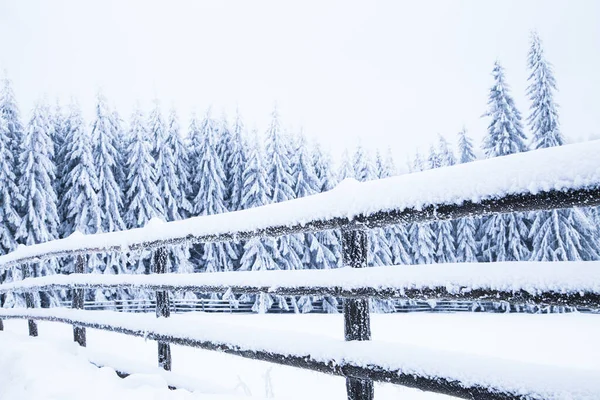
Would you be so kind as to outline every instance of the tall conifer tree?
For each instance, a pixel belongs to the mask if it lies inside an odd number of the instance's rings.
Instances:
[[[489,93],[488,110],[484,116],[491,118],[487,134],[484,139],[484,150],[488,158],[501,156],[526,151],[525,136],[521,122],[521,114],[517,109],[504,76],[504,68],[496,61],[492,74],[494,81]],[[482,261],[521,261],[529,258],[529,251],[527,243],[528,229],[522,214],[513,213],[493,215],[484,219],[481,225],[479,234],[482,252]]]
[[[530,234],[533,249],[531,259],[537,261],[562,261],[595,260],[600,256],[600,248],[598,244],[591,216],[588,210],[582,209],[566,209],[562,210],[545,211],[533,213],[533,222]],[[527,91],[531,103],[528,121],[532,135],[532,149],[538,149],[564,145],[564,140],[560,127],[557,106],[554,101],[554,94],[556,86],[552,65],[546,60],[541,41],[538,35],[534,32],[531,38],[531,46],[528,54],[529,84]]]

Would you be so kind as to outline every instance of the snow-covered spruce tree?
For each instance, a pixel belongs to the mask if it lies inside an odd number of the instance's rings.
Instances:
[[[125,196],[126,210],[124,219],[127,229],[143,227],[153,218],[164,218],[164,212],[161,199],[156,185],[157,177],[156,165],[152,153],[152,144],[146,128],[143,113],[137,106],[132,114],[128,136],[128,146],[126,155],[127,165],[127,191]],[[133,273],[148,273],[149,264],[140,262],[145,257],[141,257],[138,263],[133,267]]]
[[[101,213],[98,198],[99,186],[92,151],[92,144],[89,131],[85,127],[79,106],[73,103],[70,107],[64,126],[66,130],[63,141],[62,174],[62,180],[61,185],[63,193],[59,203],[61,212],[64,218],[62,225],[62,236],[66,237],[76,232],[84,234],[94,234],[100,230],[101,220]],[[94,273],[102,273],[104,266],[96,255],[87,257],[87,268]],[[65,260],[61,270],[65,272],[74,272],[74,259]]]
[[[488,158],[497,157],[527,151],[526,138],[523,130],[520,113],[517,109],[513,99],[511,95],[509,85],[505,82],[504,69],[497,60],[492,73],[494,81],[489,93],[488,110],[483,116],[491,118],[483,144],[483,148]]]
[[[246,159],[244,125],[241,116],[238,111],[235,118],[232,129],[228,164],[230,169],[227,180],[227,186],[229,194],[229,200],[230,211],[236,211],[241,209],[243,189],[243,174],[245,169]]]
[[[296,157],[293,174],[294,190],[297,198],[313,195],[319,193],[321,184],[314,170],[314,161],[308,149],[305,136],[300,135],[296,152]],[[303,235],[305,246],[302,262],[305,269],[328,269],[335,265],[336,260],[334,255],[328,247],[318,240],[316,233],[308,232]],[[310,312],[313,308],[311,296],[301,296],[298,300],[298,307],[302,313]]]
[[[225,204],[225,177],[222,165],[217,153],[217,123],[211,118],[209,110],[201,123],[196,137],[192,138],[193,147],[191,159],[192,163],[192,180],[196,189],[192,203],[195,215],[209,215],[227,212]],[[233,270],[233,263],[237,255],[229,242],[209,243],[202,245],[202,255],[200,260],[202,264],[202,270],[207,272],[228,271]]]
[[[289,157],[293,150],[289,146],[291,144],[285,141],[285,136],[282,130],[277,109],[274,109],[269,127],[266,133],[266,154],[268,162],[267,171],[267,183],[269,186],[270,202],[275,203],[290,200],[296,197],[293,186],[292,169],[292,161]],[[281,269],[286,270],[301,269],[304,250],[301,235],[289,235],[277,238],[277,252],[273,254],[275,260]]]
[[[123,209],[123,191],[117,178],[123,175],[121,160],[122,156],[111,113],[107,105],[105,97],[99,92],[97,96],[94,117],[92,124],[91,137],[93,145],[93,156],[99,188],[98,195],[98,200],[101,216],[100,232],[110,232],[124,229],[125,225],[122,217]],[[105,274],[121,274],[127,272],[124,257],[119,253],[108,253],[102,255]],[[115,294],[109,290],[104,290],[104,297],[111,300],[115,298]],[[127,298],[126,292],[118,289],[116,297]]]
[[[57,101],[55,106],[50,115],[52,131],[51,132],[51,138],[54,145],[54,153],[53,162],[56,167],[56,177],[54,181],[54,186],[58,201],[58,214],[59,220],[58,233],[60,237],[64,237],[65,233],[65,215],[62,207],[64,195],[64,169],[66,150],[65,141],[66,133],[68,128],[67,124],[68,122],[58,101]]]
[[[19,164],[17,155],[20,153],[20,144],[23,140],[24,128],[20,118],[20,114],[10,79],[4,74],[1,81],[0,94],[0,113],[4,118],[7,125],[8,132],[6,136],[8,140],[7,144],[7,148],[14,157],[14,170],[17,180],[19,177],[19,171],[17,167]]]
[[[16,237],[19,242],[26,245],[41,243],[57,238],[58,219],[57,208],[57,200],[53,185],[55,177],[55,167],[52,161],[54,149],[51,139],[51,128],[45,105],[37,103],[32,111],[32,115],[22,138],[19,156],[19,170],[21,174],[18,183],[19,191],[22,196],[20,207],[22,218]],[[44,276],[56,273],[57,269],[57,260],[50,260],[31,265],[32,276]],[[59,298],[53,293],[40,295],[42,306],[49,306],[56,303]]]
[[[380,266],[392,264],[392,256],[389,245],[387,242],[384,230],[380,228],[368,230],[368,242],[369,246],[367,260],[368,266]],[[374,164],[368,153],[360,143],[356,149],[353,158],[354,174],[357,180],[362,182],[377,179],[377,172]]]
[[[433,145],[431,145],[430,148],[428,157],[427,168],[425,169],[435,169],[441,167],[442,165],[441,157],[440,156]]]
[[[216,138],[217,154],[222,166],[224,177],[224,183],[225,187],[224,194],[224,201],[227,210],[231,211],[230,200],[231,195],[229,185],[232,167],[230,163],[232,146],[233,134],[229,126],[229,123],[225,114],[223,114],[220,120],[216,122]]]
[[[320,265],[318,268],[323,269],[335,268],[341,266],[342,259],[341,250],[341,239],[338,230],[321,231],[316,233],[316,237],[320,245],[325,247],[330,252],[323,252],[322,257],[320,254],[318,260],[314,260],[315,264]],[[330,190],[335,186],[334,179],[331,167],[331,159],[329,154],[322,151],[320,146],[317,142],[313,147],[313,163],[316,177],[319,183],[318,192],[324,192]],[[338,302],[336,298],[332,296],[325,296],[321,298],[323,310],[328,313],[338,313]]]
[[[149,116],[148,127],[152,145],[152,152],[155,163],[157,189],[165,221],[173,221],[180,220],[191,214],[192,208],[187,196],[189,188],[189,175],[187,153],[181,137],[177,114],[173,108],[170,113],[167,127],[163,121],[159,102],[155,101],[154,106]],[[169,257],[167,257],[167,270],[173,272],[193,272],[193,268],[189,258],[189,246],[170,246],[169,251]]]
[[[472,139],[468,136],[466,128],[462,127],[464,128],[458,133],[458,163],[466,163],[477,160],[477,158],[475,153]]]
[[[126,184],[124,221],[128,229],[143,227],[154,218],[164,219],[164,212],[156,184],[157,174],[155,162],[152,156],[152,143],[148,134],[143,113],[137,105],[132,114],[127,135],[126,166],[127,175]],[[143,251],[139,253],[130,254],[127,268],[129,273],[138,274],[148,274],[152,267],[153,258],[151,251]],[[151,298],[151,294],[143,290],[129,290],[129,295],[148,304]]]
[[[115,160],[116,164],[115,173],[115,179],[120,188],[124,198],[127,187],[127,178],[128,174],[127,167],[127,161],[126,159],[130,141],[129,133],[125,127],[125,123],[116,109],[110,110],[109,117],[110,125],[113,132],[113,136],[115,140],[115,147],[117,151]]]
[[[0,112],[0,256],[16,249],[16,242],[15,235],[21,220],[20,216],[17,210],[21,200],[14,171],[14,155],[11,151],[10,147],[8,122]],[[0,307],[24,306],[24,301],[23,296],[13,293],[0,294]],[[22,279],[16,268],[11,268],[0,273],[0,283]]]
[[[393,225],[384,229],[388,244],[389,244],[392,257],[392,265],[407,264],[412,264],[411,249],[410,241],[408,235],[408,231],[405,225],[400,224],[398,225]],[[397,175],[397,171],[392,154],[391,149],[388,148],[385,158],[377,157],[378,162],[377,166],[378,178],[383,179]]]
[[[531,102],[530,113],[528,120],[529,126],[532,133],[532,140],[531,149],[537,149],[558,146],[564,144],[564,139],[560,129],[559,119],[556,104],[554,100],[554,91],[556,91],[556,83],[553,70],[552,65],[546,60],[541,41],[537,33],[533,32],[531,38],[531,46],[528,55],[528,67],[530,74],[528,78],[529,84],[527,91],[528,96]]]
[[[531,259],[537,261],[560,261],[595,260],[600,257],[600,248],[594,235],[595,229],[591,213],[586,209],[566,209],[562,210],[545,211],[533,213],[533,222],[530,232],[532,247]],[[531,46],[528,54],[529,84],[527,92],[531,103],[528,121],[532,134],[532,149],[538,149],[564,145],[564,140],[560,127],[557,106],[554,101],[554,92],[557,88],[552,67],[545,57],[539,36],[534,32],[531,38]]]
[[[313,162],[315,174],[319,183],[318,188],[319,193],[329,191],[335,187],[335,179],[331,164],[331,158],[329,153],[324,153],[321,149],[320,145],[316,144],[313,148]],[[323,269],[334,268],[341,266],[341,238],[336,230],[330,230],[317,232],[317,240],[328,248],[333,256],[333,258],[327,267],[324,263]]]
[[[453,222],[449,220],[441,220],[430,224],[435,237],[435,259],[437,263],[449,263],[456,262],[455,249],[455,239]],[[438,152],[433,146],[430,148],[429,163],[430,168],[434,168],[450,166],[455,164],[456,159],[446,140],[440,135],[438,145]]]
[[[466,217],[458,220],[456,224],[456,256],[457,262],[477,262],[477,246],[476,237],[477,227],[481,220],[471,217]],[[476,158],[473,148],[472,140],[468,136],[464,127],[458,134],[458,158],[460,163],[467,163],[475,160]]]
[[[411,243],[412,259],[414,264],[430,264],[435,262],[435,252],[434,235],[429,223],[420,224],[418,223],[412,223],[409,228],[409,239]],[[420,154],[417,151],[413,164],[413,172],[424,171],[424,162]]]
[[[118,153],[119,149],[118,140],[113,124],[113,119],[111,119],[111,113],[107,106],[106,101],[103,95],[99,93],[97,97],[94,120],[92,124],[92,139],[94,146],[93,153],[99,187],[98,198],[101,211],[101,232],[109,232],[121,230],[125,228],[125,224],[122,217],[123,207],[123,193],[116,178],[123,174],[120,163],[121,155]]]
[[[356,179],[353,166],[352,161],[347,149],[344,149],[342,156],[338,174],[338,181],[342,181],[342,180],[351,178],[352,179]]]
[[[504,76],[504,70],[498,61],[496,62],[492,73],[494,81],[489,93],[488,110],[484,116],[491,118],[483,144],[485,153],[488,158],[506,155],[526,151],[527,147],[525,143],[526,138],[522,128],[520,112],[517,110]],[[527,244],[528,230],[524,215],[517,213],[497,214],[485,218],[480,226],[478,235],[481,248],[481,261],[491,262],[496,261],[521,261],[529,258],[529,249]]]
[[[248,209],[261,206],[269,203],[269,192],[270,188],[267,182],[267,176],[265,172],[265,164],[259,137],[255,131],[248,146],[247,160],[243,176],[244,187],[242,201],[242,209]],[[241,271],[275,270],[280,269],[278,265],[275,261],[278,250],[275,239],[271,238],[254,238],[247,241],[244,245],[244,252],[241,259],[240,266]],[[255,296],[255,302],[253,306],[253,311],[261,313],[266,313],[274,301],[271,295],[264,293]]]
[[[457,162],[456,156],[454,152],[445,137],[439,134],[438,141],[438,156],[440,160],[441,166],[454,166]]]
[[[65,221],[64,237],[76,231],[86,234],[94,234],[100,230],[101,222],[101,213],[98,200],[99,185],[93,158],[92,145],[89,132],[86,130],[79,106],[74,104],[70,108],[67,127],[64,140],[64,157],[62,167],[64,195],[61,205],[64,211]]]

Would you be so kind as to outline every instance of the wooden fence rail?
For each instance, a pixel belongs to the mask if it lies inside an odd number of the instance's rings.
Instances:
[[[166,273],[167,246],[186,244],[244,240],[334,229],[341,229],[343,265],[360,270],[367,266],[367,230],[398,224],[420,223],[494,214],[594,206],[600,206],[600,175],[596,166],[600,142],[512,156],[412,175],[405,178],[358,184],[352,191],[322,194],[292,201],[234,213],[204,217],[164,224],[163,229],[150,226],[141,229],[65,239],[24,248],[0,257],[0,271],[24,263],[24,278],[30,274],[30,267],[46,259],[60,257],[76,257],[76,272],[83,274],[86,254],[154,250],[154,274]],[[247,350],[236,345],[207,340],[199,340],[86,319],[37,314],[29,310],[20,313],[0,311],[1,318],[21,318],[29,320],[29,335],[38,335],[36,319],[62,322],[74,325],[74,341],[85,347],[85,328],[103,329],[135,336],[142,336],[158,341],[158,364],[168,371],[172,365],[170,343],[220,351],[245,357],[345,376],[348,400],[372,400],[374,396],[373,381],[383,381],[469,399],[522,399],[529,395],[480,384],[388,369],[381,365],[360,365],[332,360],[318,362],[307,354],[302,356],[266,351]],[[483,288],[466,291],[453,291],[444,286],[414,288],[408,287],[397,288],[316,286],[204,285],[177,285],[155,282],[142,287],[156,291],[156,317],[169,318],[169,291],[186,290],[209,292],[223,292],[228,289],[240,293],[266,292],[280,296],[306,294],[343,297],[344,331],[346,341],[367,341],[371,340],[369,298],[399,298],[421,300],[487,300],[572,306],[600,307],[600,293],[593,291],[580,292],[509,290]],[[0,293],[15,290],[24,292],[28,309],[35,308],[34,293],[60,288],[73,290],[73,309],[83,309],[84,290],[98,288],[135,287],[135,283],[55,283],[0,287]],[[402,190],[410,191],[421,178],[430,180],[427,186],[437,189],[436,202],[420,201],[415,205],[401,196]],[[375,209],[364,204],[362,208],[350,206],[335,210],[340,193],[378,202]],[[481,171],[493,173],[505,185],[482,190],[459,191],[456,195],[440,191],[439,186],[449,190],[460,183],[461,187],[485,187],[490,175]],[[393,187],[399,204],[371,196],[389,185],[404,183],[404,188]],[[316,216],[301,214],[324,202],[330,207]],[[513,179],[512,171],[521,171],[527,179]],[[289,212],[294,218],[276,217]],[[547,184],[556,177],[560,181],[555,185]],[[521,167],[528,163],[534,166],[526,170]],[[239,223],[245,219],[260,223]],[[481,181],[470,181],[470,174]],[[552,163],[542,160],[544,154]]]

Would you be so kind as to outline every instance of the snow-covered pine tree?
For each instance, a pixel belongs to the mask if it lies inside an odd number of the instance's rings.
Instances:
[[[120,131],[116,131],[114,115],[109,109],[105,98],[102,93],[98,91],[91,131],[91,138],[93,145],[93,157],[98,183],[98,201],[100,209],[101,225],[100,232],[111,232],[125,229],[125,224],[123,220],[123,188],[119,179],[123,179],[123,166],[120,162],[124,152],[121,148],[120,138]],[[122,274],[127,272],[124,256],[119,253],[108,253],[101,256],[105,274]],[[118,290],[116,294],[109,290],[96,292],[96,299],[112,299],[119,298],[124,299],[128,297],[124,290]]]
[[[367,258],[367,262],[369,266],[380,266],[392,264],[392,256],[389,244],[387,242],[384,230],[380,228],[368,230],[368,240],[369,246]],[[354,175],[358,181],[362,182],[377,179],[377,172],[374,164],[368,153],[360,143],[357,147],[353,157]]]
[[[533,222],[530,232],[530,237],[532,241],[532,250],[531,259],[537,261],[561,261],[594,260],[600,258],[600,248],[594,233],[593,219],[588,209],[565,209],[533,213]],[[557,106],[554,101],[554,93],[556,86],[552,65],[546,60],[541,41],[538,34],[534,32],[531,38],[531,45],[528,56],[529,84],[527,91],[531,103],[528,121],[532,134],[532,149],[538,149],[564,145],[564,140],[560,127]]]
[[[500,63],[496,60],[492,74],[494,82],[489,92],[488,110],[483,116],[491,118],[483,144],[484,151],[488,158],[497,157],[527,151],[526,138],[523,130],[520,113],[517,109],[513,99],[510,93],[510,88],[505,79],[504,70]]]
[[[127,137],[126,168],[128,174],[126,182],[124,221],[128,229],[143,227],[150,222],[153,218],[164,219],[164,212],[160,196],[156,185],[157,177],[156,165],[152,153],[152,143],[148,134],[143,113],[137,105],[132,114]],[[138,274],[147,274],[151,272],[152,254],[148,250],[137,254],[131,254],[128,267],[129,273]],[[151,294],[143,290],[133,290],[128,292],[138,300],[144,300],[147,304],[150,300]]]
[[[98,92],[94,119],[92,126],[92,140],[94,144],[93,153],[99,187],[98,198],[101,211],[101,232],[109,232],[121,230],[125,228],[122,216],[123,206],[123,193],[117,179],[118,176],[122,175],[121,165],[119,163],[120,158],[118,141],[106,100],[102,94]]]
[[[466,217],[458,220],[456,224],[456,256],[457,262],[477,262],[477,250],[476,233],[480,220],[472,217]],[[467,135],[465,127],[458,134],[458,158],[460,163],[467,163],[475,160],[476,158],[473,148],[472,140]]]
[[[7,139],[8,137],[7,148],[12,155],[13,153],[14,161],[13,170],[16,174],[16,178],[19,179],[18,158],[18,154],[20,153],[20,144],[23,140],[24,128],[20,118],[20,114],[12,86],[12,82],[5,73],[1,80],[0,97],[0,113],[4,118],[8,128]]]
[[[256,132],[254,132],[248,147],[247,161],[245,165],[243,176],[244,187],[241,208],[248,209],[261,206],[269,203],[269,193],[270,189],[265,171],[266,170],[261,146],[261,142]],[[241,259],[240,266],[241,271],[275,270],[280,269],[278,265],[275,261],[277,252],[277,245],[275,239],[269,238],[254,238],[247,241],[244,245],[244,252]],[[253,311],[265,314],[274,302],[273,297],[265,293],[255,296]]]
[[[89,133],[85,128],[79,105],[73,104],[70,108],[67,127],[64,138],[63,181],[64,194],[61,206],[65,213],[64,236],[68,236],[76,231],[86,234],[93,234],[100,231],[101,215],[97,192],[100,190],[92,153],[92,144]]]
[[[224,200],[227,210],[232,211],[230,203],[231,194],[229,184],[231,177],[232,167],[230,163],[231,161],[231,157],[233,134],[229,126],[229,123],[225,114],[223,114],[220,120],[216,124],[216,132],[217,154],[222,166],[224,177],[224,183],[225,187],[224,192]]]
[[[84,234],[93,234],[99,231],[101,223],[101,212],[98,200],[98,194],[99,186],[94,163],[90,135],[86,128],[78,105],[72,104],[64,126],[66,130],[63,140],[62,154],[62,180],[61,185],[63,193],[59,203],[64,219],[62,226],[62,235],[66,237],[76,232]],[[94,273],[102,273],[104,266],[96,255],[87,257],[87,266]],[[61,269],[64,272],[74,272],[74,259],[66,260]]]
[[[230,144],[230,157],[227,164],[230,166],[230,172],[228,176],[227,184],[230,202],[230,211],[236,211],[241,209],[243,190],[243,174],[245,169],[246,159],[244,127],[241,116],[238,111],[236,115],[231,133],[232,137]]]
[[[52,129],[47,113],[47,106],[37,103],[34,107],[32,114],[22,139],[19,156],[19,169],[21,173],[18,186],[22,196],[20,208],[22,219],[16,235],[17,240],[21,243],[27,245],[46,242],[57,238],[58,219],[57,208],[57,200],[53,185],[55,177],[55,167],[52,161],[54,153],[54,147],[50,137]],[[32,265],[32,276],[43,276],[57,273],[57,260],[51,260],[38,263]],[[42,306],[48,306],[55,303],[58,299],[54,294],[40,296],[42,300]]]
[[[173,108],[169,115],[168,125],[166,127],[163,120],[159,101],[155,100],[153,108],[149,116],[148,127],[152,145],[152,152],[155,163],[157,191],[166,222],[180,220],[190,215],[192,210],[191,205],[187,197],[189,188],[189,175],[187,153],[180,134],[180,130],[176,112]],[[189,246],[172,246],[169,250],[169,256],[167,260],[167,270],[174,272],[193,272],[193,268],[189,258]]]
[[[564,138],[560,130],[559,118],[556,104],[554,100],[554,91],[556,91],[556,82],[554,76],[554,72],[551,64],[546,60],[541,41],[537,33],[533,32],[531,36],[531,46],[528,55],[528,67],[530,74],[528,78],[529,84],[527,91],[528,96],[531,102],[530,111],[528,122],[532,134],[531,149],[538,149],[564,145]]]
[[[315,174],[319,183],[317,192],[322,193],[330,190],[335,187],[335,182],[331,165],[331,158],[329,154],[322,151],[320,145],[315,144],[313,151],[313,162]],[[323,263],[323,269],[335,268],[341,266],[341,239],[335,230],[334,230],[316,232],[317,240],[329,249],[333,257],[328,264]]]
[[[440,162],[441,166],[452,166],[456,164],[457,160],[453,150],[444,136],[439,135],[438,140],[438,155]]]
[[[459,154],[458,161],[460,163],[466,163],[477,160],[477,158],[475,153],[472,139],[468,136],[467,131],[465,127],[458,133],[458,150]]]
[[[16,232],[21,222],[21,218],[18,212],[18,208],[21,201],[20,194],[16,182],[16,176],[14,172],[14,161],[15,155],[11,152],[10,143],[10,133],[7,121],[1,112],[0,115],[0,255],[6,254],[15,249],[17,244],[15,237]],[[23,306],[24,302],[23,296],[14,293],[0,294],[0,308],[4,307]],[[20,274],[16,268],[12,268],[0,272],[0,283],[21,279]]]
[[[491,118],[483,144],[485,153],[488,158],[506,155],[526,151],[527,147],[525,143],[526,138],[522,126],[520,112],[517,110],[504,76],[504,70],[497,60],[492,73],[494,81],[489,93],[488,110],[484,115]],[[479,240],[481,247],[481,261],[491,262],[496,261],[519,261],[529,259],[529,251],[527,243],[528,231],[524,216],[518,213],[494,215],[484,218],[479,230]]]
[[[411,250],[410,241],[408,235],[408,231],[405,225],[401,224],[399,225],[393,225],[384,229],[388,244],[389,244],[392,257],[392,265],[407,264],[412,264]],[[385,158],[377,157],[378,162],[377,166],[378,178],[383,179],[397,175],[397,171],[392,154],[391,149],[388,148]]]
[[[337,230],[335,230],[319,231],[315,234],[320,245],[325,247],[330,252],[323,252],[323,256],[319,256],[319,260],[312,260],[315,264],[319,265],[318,268],[323,269],[335,268],[341,266],[342,259],[341,250],[341,239]],[[318,192],[324,192],[332,189],[335,185],[331,167],[331,159],[329,154],[323,152],[319,144],[315,143],[312,150],[315,174],[319,183]],[[338,302],[336,298],[332,296],[325,296],[321,298],[323,310],[328,313],[338,313]]]
[[[414,223],[409,226],[409,238],[411,243],[412,259],[414,264],[430,264],[435,262],[435,246],[434,241],[435,237],[431,228],[430,224],[426,223],[422,224]],[[424,162],[419,152],[417,152],[413,164],[413,172],[424,171]]]
[[[58,233],[60,237],[64,237],[66,229],[65,228],[65,215],[62,206],[65,193],[63,185],[65,180],[64,177],[64,168],[66,152],[65,138],[68,127],[66,118],[58,101],[50,114],[52,131],[51,132],[51,138],[54,145],[54,153],[53,162],[56,167],[56,177],[54,182],[54,186],[58,201],[58,214],[59,220]]]
[[[197,190],[194,194],[193,205],[195,215],[212,215],[227,212],[225,204],[225,177],[222,165],[217,153],[217,124],[212,118],[209,111],[201,123],[196,137],[191,139],[194,144],[192,156],[192,180]],[[222,243],[209,243],[202,245],[202,269],[207,272],[228,271],[233,270],[233,263],[237,255],[229,242]]]
[[[338,174],[338,181],[342,181],[342,180],[350,178],[352,179],[356,179],[353,166],[352,161],[347,149],[344,149],[342,156]]]
[[[153,218],[164,218],[164,212],[161,199],[156,185],[157,177],[156,165],[152,153],[152,144],[145,125],[144,116],[140,108],[136,107],[132,114],[128,136],[127,161],[127,182],[125,223],[128,229],[142,227]]]
[[[441,157],[440,156],[433,145],[430,146],[430,147],[427,166],[427,169],[435,169],[441,167],[442,165]]]
[[[297,198],[313,195],[319,193],[321,188],[321,184],[314,170],[314,161],[308,149],[305,136],[301,134],[299,137],[293,174],[294,190]],[[328,247],[318,240],[316,233],[308,232],[303,235],[306,248],[304,250],[302,262],[305,269],[328,269],[335,265],[336,260],[334,255]],[[310,312],[313,308],[311,296],[301,296],[298,300],[298,307],[303,313]]]
[[[115,140],[116,155],[115,160],[116,164],[115,173],[115,179],[121,190],[124,199],[127,188],[127,178],[128,174],[127,167],[128,163],[126,159],[130,142],[129,133],[125,128],[125,123],[116,109],[113,109],[109,114],[109,118],[110,126],[113,132],[113,136]]]
[[[267,182],[269,186],[270,202],[275,203],[290,200],[295,198],[293,186],[291,153],[290,144],[285,141],[285,136],[282,130],[277,109],[273,110],[270,124],[266,134],[266,148],[268,164],[267,169]],[[289,235],[277,238],[277,252],[273,254],[275,260],[279,266],[279,269],[287,270],[298,269],[302,269],[302,259],[304,251],[304,247],[300,235]]]
[[[435,246],[436,250],[435,257],[437,263],[451,263],[456,262],[454,229],[453,222],[449,220],[442,220],[431,224],[433,232],[435,236]],[[446,140],[440,134],[438,144],[438,149],[437,153],[434,147],[430,148],[430,155],[429,159],[430,167],[434,168],[450,166],[456,164],[456,159]]]
[[[245,130],[240,113],[236,109],[236,114],[230,136],[228,155],[229,158],[227,162],[229,170],[226,176],[226,185],[229,211],[236,211],[241,210],[243,190],[243,177],[246,161],[246,145]],[[243,242],[232,242],[231,245],[236,255],[236,259],[233,261],[234,269],[238,270],[243,250]]]

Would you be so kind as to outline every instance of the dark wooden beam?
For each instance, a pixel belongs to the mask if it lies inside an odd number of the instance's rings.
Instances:
[[[419,209],[409,208],[383,210],[365,215],[358,215],[353,218],[345,217],[307,221],[300,224],[273,226],[247,231],[236,231],[215,235],[196,235],[190,234],[170,239],[142,242],[130,244],[127,250],[118,245],[105,247],[91,247],[68,251],[62,250],[51,251],[42,255],[21,257],[13,261],[0,264],[1,268],[28,262],[35,262],[45,259],[58,257],[111,252],[133,251],[185,244],[233,241],[247,240],[258,237],[276,237],[285,235],[334,229],[376,228],[399,224],[420,223],[488,215],[492,214],[559,209],[563,208],[600,206],[600,188],[592,187],[583,189],[559,191],[555,190],[536,193],[511,194],[500,198],[490,199],[483,199],[477,202],[466,200],[459,204],[433,204]]]
[[[298,296],[302,295],[329,296],[352,299],[368,298],[381,299],[409,299],[423,301],[435,300],[460,301],[485,301],[506,302],[512,304],[530,304],[544,306],[561,306],[582,307],[594,309],[600,309],[600,294],[587,292],[577,293],[546,292],[534,294],[524,290],[512,291],[505,291],[485,289],[471,289],[467,287],[449,292],[445,286],[421,289],[407,288],[383,288],[363,287],[348,289],[337,286],[292,287],[248,286],[187,285],[153,284],[149,285],[127,284],[79,284],[73,285],[61,284],[33,285],[26,289],[16,289],[15,292],[34,292],[49,291],[78,288],[83,289],[105,289],[133,288],[160,291],[182,292],[223,293],[230,289],[233,293],[244,294],[267,293],[280,296]],[[403,268],[399,266],[393,268]]]

